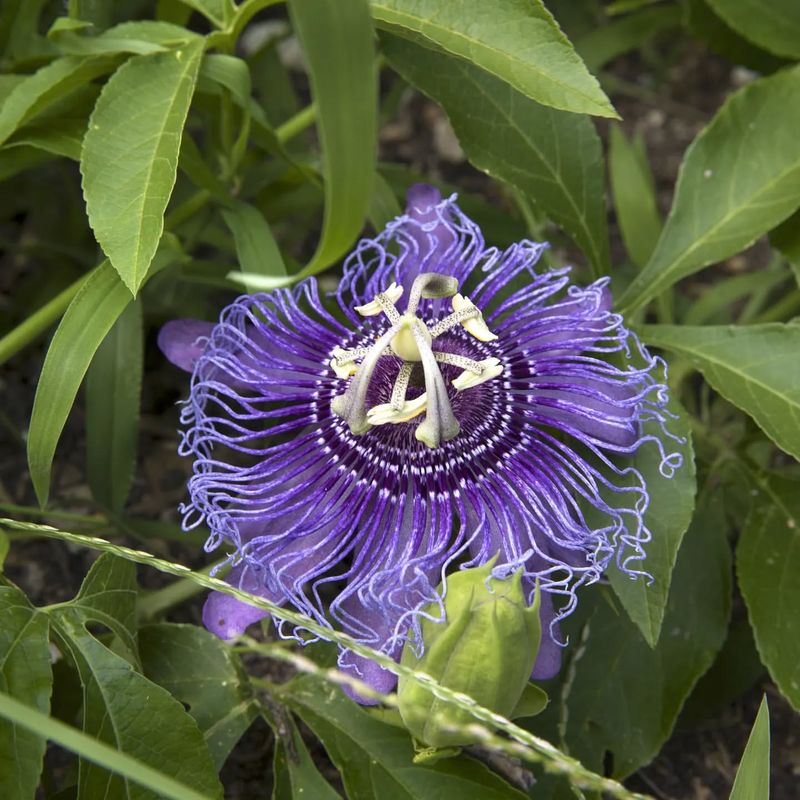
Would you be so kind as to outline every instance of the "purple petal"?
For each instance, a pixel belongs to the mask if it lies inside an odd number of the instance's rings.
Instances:
[[[560,636],[560,630],[558,624],[552,625],[555,617],[555,611],[550,593],[542,592],[540,596],[540,615],[542,630],[541,643],[531,676],[531,680],[544,680],[552,678],[560,672],[562,657],[562,647],[554,640],[554,636]]]
[[[192,372],[196,362],[202,355],[214,327],[214,323],[190,319],[179,319],[166,323],[160,330],[157,341],[159,347],[168,360],[176,366],[188,372]]]
[[[202,617],[203,623],[210,632],[225,640],[234,638],[242,634],[248,626],[268,616],[269,612],[239,600],[222,592],[213,591],[208,595],[203,608]],[[276,592],[269,592],[257,578],[253,570],[245,565],[240,565],[232,570],[227,579],[228,583],[277,603],[281,602],[283,598]]]

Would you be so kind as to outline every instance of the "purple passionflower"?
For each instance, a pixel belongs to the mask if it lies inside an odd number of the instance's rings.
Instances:
[[[534,268],[547,245],[524,240],[502,251],[486,247],[478,226],[431,186],[417,185],[409,191],[406,211],[374,239],[360,241],[346,262],[336,295],[322,300],[313,277],[287,289],[241,297],[223,311],[217,325],[182,319],[164,326],[158,342],[170,361],[193,372],[190,398],[182,409],[182,453],[195,458],[190,501],[183,508],[185,529],[205,522],[212,532],[205,549],[233,545],[231,583],[342,629],[361,641],[398,659],[404,642],[418,632],[421,607],[441,601],[435,589],[449,570],[483,565],[497,555],[493,576],[501,578],[521,569],[529,602],[539,582],[544,636],[532,677],[552,677],[560,667],[558,621],[575,608],[577,587],[598,580],[613,558],[627,575],[639,576],[650,534],[643,519],[649,498],[643,476],[621,460],[651,439],[659,446],[665,475],[681,462],[676,454],[667,455],[658,438],[643,433],[643,422],[665,419],[666,388],[654,375],[664,370],[612,311],[606,277],[583,289],[570,283],[567,268],[537,273]],[[221,593],[211,593],[203,609],[205,626],[226,639],[237,635],[265,613]],[[396,676],[348,650],[341,650],[339,664],[382,692],[393,689]],[[282,635],[308,640],[308,633],[277,624]]]

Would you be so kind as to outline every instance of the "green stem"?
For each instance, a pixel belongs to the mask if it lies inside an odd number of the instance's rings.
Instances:
[[[800,313],[800,291],[791,291],[779,300],[771,307],[765,310],[752,321],[756,323],[781,322],[790,319]]]
[[[0,340],[0,364],[4,363],[44,333],[64,312],[86,279],[86,274],[77,280],[45,304]]]
[[[315,122],[317,114],[317,109],[315,104],[311,103],[280,126],[275,131],[276,137],[280,143],[284,144],[299,134]]]
[[[165,229],[171,230],[178,226],[190,218],[198,211],[206,205],[211,197],[211,193],[205,189],[201,189],[194,194],[168,214],[165,218]]]

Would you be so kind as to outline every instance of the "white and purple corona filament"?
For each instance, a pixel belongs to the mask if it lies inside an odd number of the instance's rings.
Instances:
[[[550,677],[560,668],[558,620],[575,609],[577,587],[600,579],[612,559],[629,576],[645,575],[647,486],[628,457],[647,441],[658,448],[665,476],[680,465],[680,455],[665,451],[659,436],[644,433],[644,424],[666,419],[662,361],[651,356],[612,310],[606,278],[583,289],[570,283],[567,268],[537,273],[535,267],[546,245],[523,240],[504,251],[486,247],[478,227],[433,187],[418,184],[409,191],[407,211],[373,240],[362,240],[345,262],[343,278],[334,297],[321,298],[313,277],[290,289],[242,297],[224,310],[217,325],[190,321],[168,323],[158,340],[171,361],[193,372],[191,394],[182,411],[183,453],[195,458],[184,527],[206,522],[211,531],[207,551],[226,543],[235,549],[230,581],[249,591],[292,606],[396,658],[417,627],[422,606],[440,601],[435,590],[448,571],[481,565],[496,556],[495,577],[522,569],[529,598],[538,582],[542,591],[543,641],[533,676]],[[214,592],[203,609],[206,627],[225,638],[235,636],[264,612]],[[338,662],[380,691],[391,691],[396,678],[376,665],[344,649]],[[282,635],[308,639],[308,635],[279,625]]]

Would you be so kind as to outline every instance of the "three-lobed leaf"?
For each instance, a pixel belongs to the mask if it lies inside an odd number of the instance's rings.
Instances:
[[[753,630],[757,648],[765,665],[783,694],[796,709],[800,710],[800,620],[796,611],[800,605],[800,482],[770,476],[760,485],[759,502],[755,503],[744,524],[737,552],[737,572]]]
[[[43,713],[49,713],[51,692],[53,683],[49,643],[49,623],[46,615],[33,608],[22,593],[15,588],[0,585],[0,690],[26,705]],[[7,798],[34,798],[39,781],[47,742],[8,719],[0,719],[0,796]]]
[[[611,104],[541,0],[507,0],[501,3],[487,3],[482,0],[463,0],[458,3],[442,3],[435,0],[371,0],[371,11],[378,25],[388,31],[437,48],[465,60],[505,82],[522,94],[544,105],[567,111],[610,117],[617,116]]]
[[[468,157],[476,167],[515,186],[573,237],[585,252],[598,274],[608,272],[608,231],[606,222],[604,172],[601,143],[592,123],[587,117],[559,111],[532,101],[508,84],[467,62],[384,33],[381,38],[384,53],[392,66],[412,84],[443,106]]]
[[[710,385],[729,401],[750,415],[777,445],[795,457],[800,459],[800,364],[797,355],[800,350],[800,325],[772,323],[747,326],[698,326],[646,325],[638,328],[646,343],[669,350],[685,357],[702,373]]]
[[[672,208],[652,257],[620,299],[619,304],[624,313],[632,312],[679,280],[710,264],[731,256],[782,221],[800,206],[800,138],[794,133],[800,126],[800,65],[751,83],[730,97],[689,148],[682,163]]]
[[[176,50],[133,57],[115,72],[104,88],[95,106],[83,144],[81,170],[89,222],[101,247],[131,293],[135,295],[142,285],[163,233],[164,213],[175,183],[182,135],[194,89],[204,46],[202,40],[195,40]]]

